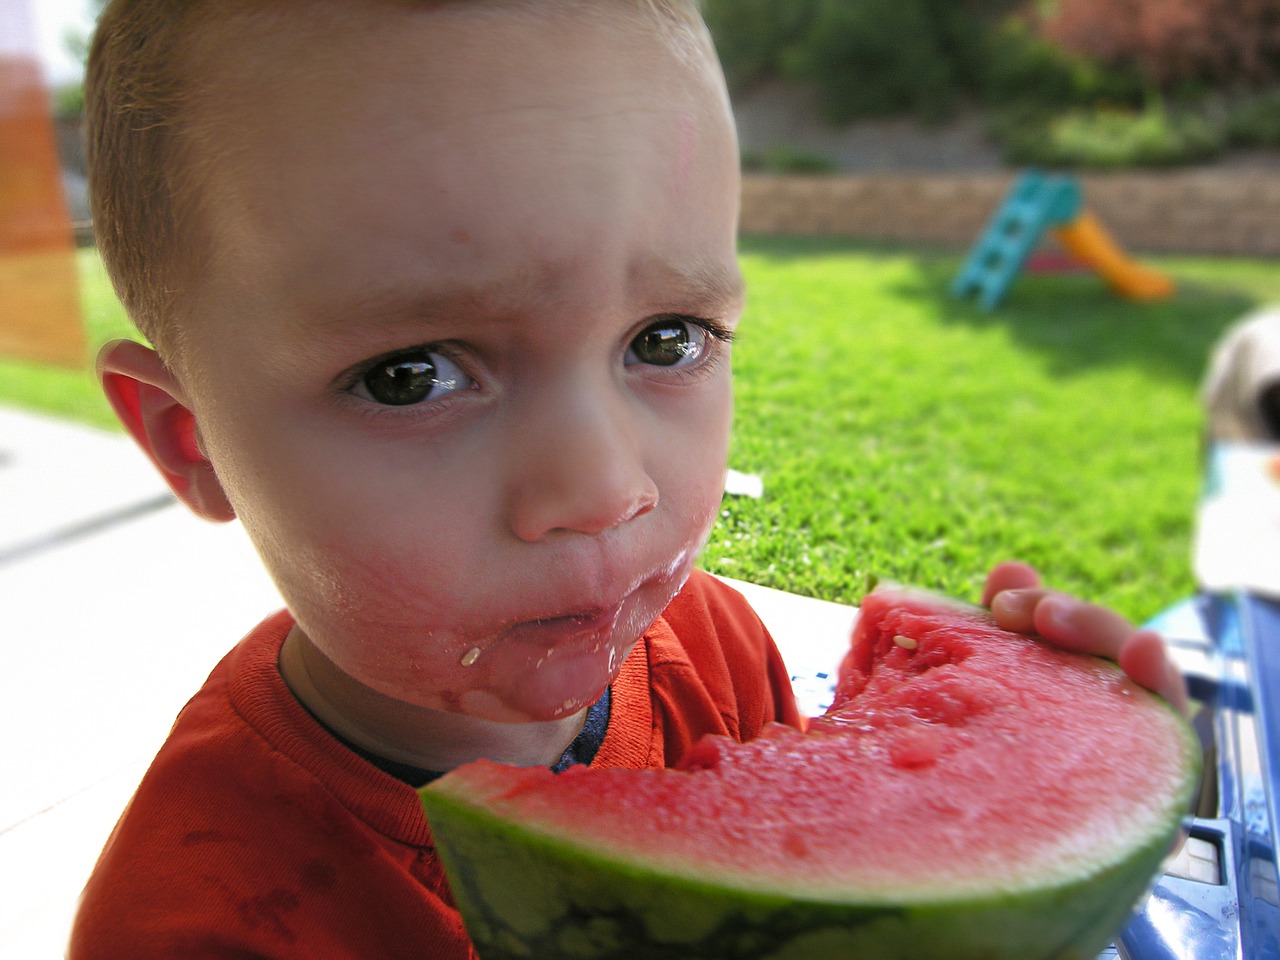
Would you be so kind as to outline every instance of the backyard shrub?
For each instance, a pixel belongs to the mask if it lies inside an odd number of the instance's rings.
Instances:
[[[1257,94],[1239,100],[1228,108],[1224,122],[1225,135],[1230,144],[1243,147],[1280,147],[1280,89]]]
[[[741,90],[758,81],[781,74],[784,52],[802,36],[813,17],[816,0],[703,0],[703,15],[712,34],[731,90]]]
[[[1000,109],[1029,104],[1045,111],[1104,102],[1140,106],[1145,86],[1136,67],[1104,65],[1100,60],[1067,51],[1037,31],[1038,20],[1020,10],[1028,0],[704,0],[703,9],[732,89],[739,92],[762,80],[783,77],[813,88],[828,119],[837,123],[861,118],[912,114],[927,120],[945,118],[961,98],[976,98]]]
[[[1176,165],[1210,160],[1227,146],[1280,146],[1280,0],[702,0],[732,87],[740,91],[763,79],[783,78],[809,88],[829,123],[840,124],[864,118],[912,116],[928,121],[945,120],[960,102],[976,101],[985,108],[992,133],[1010,162],[1088,168]],[[750,168],[813,173],[824,165],[818,158],[775,152],[744,157]]]
[[[981,80],[982,92],[989,101],[1010,107],[1018,104],[1067,105],[1077,101],[1079,82],[1074,62],[1060,47],[1032,32],[1020,18],[1011,18],[990,34],[987,43],[987,61]]]
[[[823,155],[806,151],[783,144],[777,144],[762,150],[744,150],[741,159],[743,171],[761,173],[788,173],[811,174],[831,173],[838,169],[838,164],[830,158]]]
[[[1138,66],[1152,84],[1169,92],[1185,81],[1205,80],[1217,83],[1255,85],[1270,81],[1280,74],[1280,0],[1057,0],[1040,25],[1044,35],[1070,51],[1091,56],[1109,64]]]
[[[1024,117],[1020,123],[1009,122],[997,132],[1004,145],[1007,160],[1012,163],[1074,168],[1107,169],[1130,167],[1165,167],[1206,161],[1219,154],[1224,146],[1224,138],[1219,128],[1197,114],[1165,108],[1158,104],[1139,111],[1115,109],[1074,109],[1046,119]]]
[[[830,122],[843,122],[858,118],[914,113],[925,119],[942,119],[954,109],[957,79],[943,24],[930,0],[819,0],[804,35],[784,53],[783,68],[789,77],[815,86],[820,105]]]
[[[1090,57],[1071,53],[1038,33],[1024,17],[1009,17],[987,31],[982,38],[982,66],[977,85],[982,98],[996,109],[1054,112],[1073,107],[1088,107],[1103,104],[1139,107],[1145,100],[1143,77],[1135,68],[1109,67]]]

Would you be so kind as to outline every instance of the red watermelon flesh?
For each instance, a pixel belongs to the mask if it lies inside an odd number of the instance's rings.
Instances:
[[[423,793],[450,875],[476,870],[474,850],[452,849],[442,829],[463,806],[511,826],[501,843],[548,842],[575,865],[605,864],[629,877],[654,875],[696,901],[694,890],[736,891],[789,903],[846,904],[857,909],[920,907],[914,914],[922,939],[941,937],[938,956],[965,956],[951,918],[934,931],[929,917],[981,915],[1000,904],[995,923],[1017,928],[1022,903],[1028,932],[1052,930],[1045,912],[1071,913],[1064,904],[1087,888],[1098,902],[1058,938],[1096,951],[1124,917],[1175,838],[1198,774],[1198,744],[1181,717],[1106,661],[1058,650],[1030,637],[1001,631],[980,609],[902,589],[881,589],[866,598],[832,707],[804,733],[777,726],[750,744],[706,737],[674,771],[572,769],[560,775],[481,762],[460,768]],[[458,877],[465,917],[470,899],[492,900],[492,880],[481,881]],[[490,901],[478,907],[483,929],[506,924]]]

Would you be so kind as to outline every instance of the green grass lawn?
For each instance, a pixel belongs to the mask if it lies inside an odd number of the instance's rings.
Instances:
[[[1259,261],[1157,258],[1181,285],[1176,300],[1154,306],[1117,301],[1093,275],[1022,276],[1001,309],[990,314],[948,298],[946,290],[960,258],[815,239],[747,239],[742,252],[751,298],[734,354],[739,397],[732,466],[764,475],[764,499],[728,499],[704,560],[716,572],[829,599],[858,601],[869,575],[915,583],[974,598],[991,563],[1013,556],[1036,564],[1051,582],[1143,620],[1191,592],[1190,538],[1199,485],[1200,409],[1196,393],[1210,347],[1230,323],[1259,302],[1280,300],[1280,269]]]
[[[1265,261],[1158,258],[1153,263],[1176,277],[1180,293],[1168,304],[1136,305],[1114,299],[1093,275],[1022,277],[1001,309],[990,314],[949,299],[946,292],[958,255],[880,248],[829,240],[746,238],[742,257],[751,297],[735,349],[738,409],[731,464],[764,477],[764,499],[728,498],[703,560],[715,572],[828,599],[857,602],[870,575],[911,582],[974,598],[989,565],[1010,556],[1034,562],[1053,583],[1143,620],[1194,590],[1189,564],[1191,528],[1199,487],[1199,382],[1209,350],[1227,326],[1257,303],[1280,300],[1280,270]],[[0,401],[112,427],[114,420],[89,369],[73,371],[0,361]],[[81,261],[86,319],[91,345],[131,333],[94,254],[84,250]]]

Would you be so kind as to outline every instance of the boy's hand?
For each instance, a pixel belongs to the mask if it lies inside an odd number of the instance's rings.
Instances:
[[[1180,672],[1167,656],[1162,638],[1153,631],[1137,629],[1124,618],[1113,611],[1046,588],[1033,568],[1021,563],[1009,562],[996,565],[988,575],[982,599],[1001,628],[1017,632],[1034,633],[1063,648],[1102,656],[1116,661],[1134,681],[1164,697],[1185,715],[1189,705],[1185,684]]]

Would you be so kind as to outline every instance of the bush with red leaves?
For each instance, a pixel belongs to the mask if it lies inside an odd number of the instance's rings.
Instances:
[[[1205,81],[1254,87],[1280,78],[1280,0],[1057,0],[1056,9],[1041,20],[1042,34],[1069,50],[1116,66],[1137,65],[1153,84],[1165,89],[1184,81]]]

